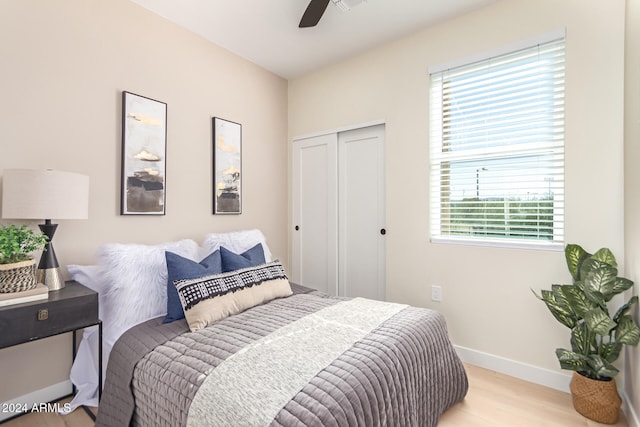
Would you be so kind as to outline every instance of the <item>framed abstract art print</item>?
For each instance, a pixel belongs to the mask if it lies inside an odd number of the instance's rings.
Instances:
[[[122,102],[122,166],[121,189],[121,215],[165,215],[165,197],[167,107],[165,103],[124,91]]]
[[[242,210],[242,188],[241,184],[242,178],[241,146],[242,132],[240,124],[215,117],[212,119],[213,137],[213,214],[240,214]]]

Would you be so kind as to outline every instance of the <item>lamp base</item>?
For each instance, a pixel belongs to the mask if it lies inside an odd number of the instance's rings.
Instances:
[[[36,276],[38,283],[42,283],[48,287],[50,291],[58,290],[64,288],[65,284],[61,277],[58,266],[53,268],[37,269]]]
[[[45,284],[49,289],[51,291],[62,289],[65,285],[64,281],[62,281],[59,269],[59,265],[52,243],[53,238],[58,224],[52,224],[50,219],[46,219],[44,224],[40,224],[39,227],[44,234],[49,238],[46,244],[40,260],[36,274],[36,277],[39,283]]]

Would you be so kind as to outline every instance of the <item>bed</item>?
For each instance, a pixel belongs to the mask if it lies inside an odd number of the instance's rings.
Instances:
[[[203,425],[228,426],[435,426],[444,411],[465,397],[468,387],[466,373],[449,340],[444,317],[433,310],[358,298],[351,299],[335,297],[289,282],[281,266],[272,258],[261,233],[254,229],[247,240],[245,234],[207,236],[200,251],[189,258],[196,260],[215,247],[227,246],[242,254],[259,238],[264,256],[262,262],[213,276],[172,280],[172,268],[154,282],[157,288],[162,282],[175,284],[184,309],[185,317],[166,322],[170,312],[171,289],[167,284],[163,308],[154,316],[144,312],[133,325],[109,320],[106,312],[103,319],[106,332],[108,365],[96,426],[198,426]],[[132,297],[122,289],[133,289],[134,285],[118,286],[112,282],[107,284],[118,291],[103,291],[103,295]],[[227,283],[244,287],[211,297],[204,288],[217,289]],[[106,299],[105,311],[114,310],[117,304]],[[270,297],[255,299],[256,292],[266,292]],[[108,271],[122,273],[111,264],[102,274]],[[195,311],[206,304],[213,304],[205,311]],[[189,298],[202,298],[189,306]],[[72,269],[81,280],[81,269]],[[205,296],[193,297],[193,293],[204,292]],[[155,258],[145,252],[144,260]],[[122,259],[132,260],[128,252]],[[237,299],[231,303],[223,298]],[[158,251],[168,251],[164,245]]]

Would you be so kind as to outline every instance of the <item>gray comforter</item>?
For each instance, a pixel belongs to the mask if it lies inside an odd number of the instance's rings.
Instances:
[[[343,353],[311,380],[280,411],[270,425],[280,426],[435,426],[442,412],[464,397],[468,388],[465,371],[449,340],[443,315],[426,309],[408,307],[386,321]],[[157,318],[134,327],[121,337],[111,352],[103,396],[98,413],[97,426],[186,426],[191,401],[209,372],[234,353],[285,325],[340,301],[317,292],[300,293],[259,306],[223,320],[205,329],[191,333],[184,320],[165,325]],[[246,405],[260,406],[260,402],[246,402]],[[216,402],[212,402],[211,411],[215,410]]]

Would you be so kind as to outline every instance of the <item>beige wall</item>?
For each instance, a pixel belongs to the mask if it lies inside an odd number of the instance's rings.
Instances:
[[[632,294],[639,295],[640,277],[640,171],[637,165],[640,158],[640,2],[636,0],[626,0],[627,9],[625,59],[625,180],[625,275],[637,283]],[[636,347],[627,351],[625,367],[625,391],[634,408],[633,420],[634,424],[630,422],[630,426],[640,427],[640,348]],[[636,306],[636,319],[638,319],[638,306]]]
[[[88,174],[91,180],[90,219],[86,221],[61,221],[54,244],[61,264],[92,263],[98,245],[108,242],[154,243],[183,238],[201,240],[205,233],[250,228],[262,229],[275,256],[286,259],[288,250],[286,234],[287,218],[287,82],[280,78],[182,29],[126,0],[1,0],[0,5],[0,172],[7,168],[51,168]],[[119,216],[121,124],[121,93],[123,89],[168,103],[167,195],[165,216]],[[0,401],[4,401],[69,378],[70,338],[65,336],[0,351]],[[211,214],[211,116],[217,116],[241,123],[243,134],[243,215],[215,216]]]
[[[295,80],[289,82],[289,138],[301,135],[384,118],[386,122],[387,299],[437,309],[445,314],[453,341],[460,346],[560,373],[554,351],[556,347],[568,346],[568,333],[532,294],[530,289],[548,288],[552,283],[569,282],[562,252],[489,248],[429,243],[428,222],[428,67],[530,38],[562,27],[566,27],[566,204],[566,241],[582,244],[586,249],[594,251],[603,246],[610,247],[623,261],[623,93],[625,4],[623,0],[606,1],[598,0],[502,0],[482,9]],[[430,300],[430,285],[442,285],[443,301],[436,304]]]

